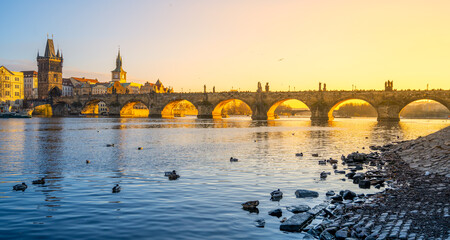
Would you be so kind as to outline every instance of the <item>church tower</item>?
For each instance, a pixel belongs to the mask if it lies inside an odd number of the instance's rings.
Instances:
[[[126,81],[126,73],[122,68],[122,58],[120,54],[120,49],[119,49],[117,58],[116,59],[116,67],[112,72],[112,82],[116,82],[125,83]]]
[[[39,51],[37,55],[38,75],[38,97],[41,99],[45,99],[49,97],[56,96],[60,96],[62,92],[62,75],[63,57],[59,49],[55,54],[53,39],[47,39],[46,47],[44,56],[39,56]]]

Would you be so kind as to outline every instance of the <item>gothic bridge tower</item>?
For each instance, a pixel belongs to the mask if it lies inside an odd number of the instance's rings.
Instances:
[[[55,54],[53,39],[47,39],[46,47],[44,56],[39,56],[39,51],[37,55],[38,71],[38,97],[41,99],[45,99],[49,97],[60,96],[62,92],[62,77],[63,57],[59,49]]]
[[[112,72],[112,82],[126,83],[126,73],[122,68],[122,58],[120,54],[120,49],[119,49],[117,58],[116,59],[116,67]]]

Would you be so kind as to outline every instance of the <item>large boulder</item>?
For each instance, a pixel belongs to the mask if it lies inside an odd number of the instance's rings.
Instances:
[[[274,209],[276,210],[272,210],[268,212],[269,215],[278,217],[278,218],[282,216],[282,210],[280,209]]]
[[[307,190],[301,189],[297,190],[296,190],[295,194],[297,198],[306,198],[310,197],[315,198],[319,196],[319,193],[314,191]]]
[[[302,231],[303,228],[306,227],[313,217],[314,216],[310,214],[305,212],[305,213],[296,214],[291,217],[280,225],[280,231],[297,232]]]
[[[289,211],[295,214],[298,213],[306,212],[310,210],[311,208],[307,205],[295,205],[297,206],[292,206],[285,208]]]

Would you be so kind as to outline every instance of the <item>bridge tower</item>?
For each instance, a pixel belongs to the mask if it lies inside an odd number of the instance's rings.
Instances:
[[[54,46],[53,39],[47,39],[46,47],[44,56],[39,56],[39,51],[37,55],[38,75],[38,99],[45,99],[49,97],[60,96],[62,92],[62,76],[63,58],[62,53],[59,49],[55,55],[55,50]]]
[[[112,82],[116,82],[125,83],[126,81],[126,72],[123,70],[122,65],[122,58],[120,54],[120,48],[118,51],[118,55],[116,59],[116,67],[112,72]]]

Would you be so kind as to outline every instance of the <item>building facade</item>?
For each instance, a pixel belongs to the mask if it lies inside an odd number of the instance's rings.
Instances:
[[[62,96],[73,96],[73,89],[74,87],[71,80],[69,79],[71,78],[64,78],[63,81],[62,88],[63,86]]]
[[[24,76],[24,98],[27,99],[37,99],[38,97],[38,73],[35,71],[22,71],[22,72]]]
[[[92,86],[92,94],[96,95],[105,94],[107,93],[108,85],[108,83],[98,83]]]
[[[38,98],[42,99],[46,99],[50,96],[62,96],[62,77],[63,57],[59,49],[55,54],[53,39],[47,39],[47,42],[45,51],[44,56],[40,56],[38,51],[37,57],[38,69]]]
[[[173,91],[174,90],[170,87],[164,87],[164,86],[160,80],[158,79],[156,83],[155,84],[147,82],[140,88],[140,93],[172,93]]]
[[[23,72],[15,72],[8,70],[5,66],[0,66],[0,104],[3,108],[7,106],[15,108],[19,108],[23,106],[24,92]]]
[[[92,86],[93,86],[98,83],[98,80],[96,79],[90,79],[83,77],[84,78],[71,77],[70,80],[72,82],[73,88],[73,95],[87,95],[92,94]]]

